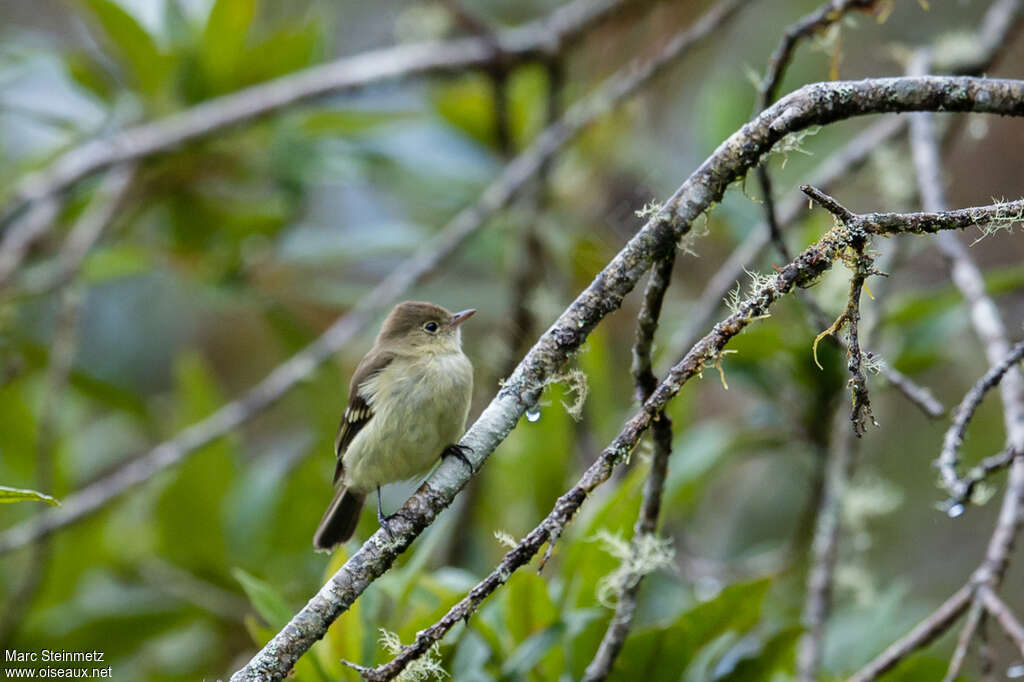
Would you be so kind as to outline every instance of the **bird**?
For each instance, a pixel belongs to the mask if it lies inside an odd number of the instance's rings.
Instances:
[[[366,496],[376,489],[378,523],[391,535],[388,517],[383,514],[380,489],[384,484],[412,478],[425,472],[441,457],[453,455],[473,470],[467,455],[470,449],[457,444],[468,417],[473,386],[473,365],[461,348],[461,325],[476,312],[475,308],[453,313],[434,303],[407,300],[395,306],[384,321],[373,346],[360,361],[350,381],[348,404],[340,421],[334,448],[337,460],[333,481],[336,491],[314,534],[313,545],[317,551],[330,551],[353,536]]]

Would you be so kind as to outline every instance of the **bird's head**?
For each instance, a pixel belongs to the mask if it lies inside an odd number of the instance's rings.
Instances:
[[[442,353],[457,352],[461,350],[461,334],[460,325],[476,312],[475,308],[453,313],[442,307],[428,302],[406,301],[395,306],[383,323],[377,342],[392,348],[396,352]]]

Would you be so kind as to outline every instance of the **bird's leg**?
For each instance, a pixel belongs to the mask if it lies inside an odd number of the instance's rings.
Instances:
[[[474,473],[474,469],[467,455],[472,452],[472,449],[467,446],[456,444],[452,444],[447,446],[442,453],[442,459],[452,456],[465,464],[471,474]]]
[[[381,492],[380,486],[377,486],[377,501],[378,503],[377,516],[379,524],[386,532],[390,538],[394,537],[393,533],[390,526],[390,517],[383,514]]]

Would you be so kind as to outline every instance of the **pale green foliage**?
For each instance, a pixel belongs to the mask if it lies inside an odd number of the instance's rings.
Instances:
[[[441,657],[439,643],[435,643],[424,655],[413,661],[394,679],[400,682],[425,682],[449,677],[447,671],[440,664]],[[380,628],[380,643],[389,655],[394,656],[400,653],[402,649],[402,644],[398,635],[384,628]]]
[[[495,530],[493,535],[500,545],[509,549],[512,549],[516,547],[518,543],[516,539],[509,533],[503,530]]]
[[[903,494],[896,485],[882,478],[872,476],[864,478],[849,488],[842,504],[842,518],[850,533],[855,547],[863,549],[869,547],[872,541],[868,525],[877,518],[892,513],[903,503]]]
[[[634,538],[632,543],[628,542],[619,534],[612,533],[604,529],[600,529],[594,539],[600,543],[603,550],[621,562],[616,569],[600,579],[597,585],[597,600],[607,607],[612,608],[617,601],[620,590],[635,585],[643,576],[655,571],[672,565],[675,554],[671,538],[663,538],[653,534],[643,534]]]
[[[993,199],[993,203],[999,208],[993,217],[984,218],[979,215],[978,220],[978,225],[981,235],[972,244],[976,244],[984,239],[1001,231],[1012,233],[1015,226],[1024,222],[1024,209],[1014,210],[1004,206],[1007,203],[1006,199],[997,200]]]
[[[784,168],[791,153],[799,153],[810,156],[812,154],[802,146],[806,139],[820,133],[821,126],[810,126],[808,128],[788,134],[773,147],[770,153],[773,155],[780,155],[782,158],[782,167]]]

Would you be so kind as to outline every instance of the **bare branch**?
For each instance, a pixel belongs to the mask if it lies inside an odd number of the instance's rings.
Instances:
[[[946,631],[971,604],[972,592],[970,587],[966,586],[961,588],[905,636],[889,646],[886,650],[870,663],[855,674],[848,678],[847,682],[869,682],[891,669],[915,651],[926,646]]]
[[[955,410],[952,423],[944,436],[942,448],[937,461],[942,477],[943,483],[956,502],[967,498],[973,485],[959,475],[957,469],[959,462],[959,450],[963,442],[967,427],[975,412],[987,393],[998,385],[1007,376],[1011,369],[1015,369],[1024,357],[1024,340],[1012,347],[1010,353],[983,375],[966,394]],[[1014,453],[1011,446],[1006,452]],[[990,463],[999,466],[996,460]]]
[[[689,29],[677,35],[654,58],[618,72],[587,97],[574,104],[558,122],[546,128],[530,146],[506,165],[501,174],[484,190],[476,204],[461,211],[435,237],[369,292],[353,309],[333,322],[321,336],[275,369],[240,398],[234,400],[122,468],[67,497],[61,507],[0,534],[0,554],[24,545],[34,539],[82,519],[157,473],[180,462],[197,449],[248,421],[289,391],[366,326],[376,313],[430,274],[538,174],[550,158],[610,108],[639,90],[664,68],[741,7],[747,0],[730,0],[713,8]]]
[[[546,57],[561,51],[597,23],[624,4],[624,0],[574,0],[543,19],[487,36],[389,47],[346,57],[215,98],[158,120],[126,129],[106,138],[92,140],[66,152],[44,169],[26,177],[18,184],[0,225],[4,224],[27,203],[50,198],[87,176],[109,166],[161,153],[187,142],[311,99],[384,81],[484,67],[499,61],[511,63]]]
[[[845,228],[831,230],[736,308],[736,312],[718,324],[671,371],[596,462],[584,474],[575,488],[562,496],[547,519],[510,552],[494,574],[478,586],[484,593],[473,592],[453,608],[471,613],[477,603],[501,584],[505,569],[524,565],[546,540],[559,534],[589,493],[608,478],[617,464],[626,458],[650,424],[686,381],[716,362],[729,340],[766,312],[773,302],[796,287],[812,284],[844,250],[874,234],[927,233],[943,229],[959,229],[973,223],[963,217],[971,213],[979,219],[997,213],[996,205],[937,214],[856,214]],[[665,249],[665,237],[675,242],[675,232],[660,232],[661,238],[649,233],[667,228],[667,210],[675,210],[674,219],[696,207],[682,201],[689,184],[685,184],[660,212],[661,220],[644,227],[598,276],[533,348],[459,443],[470,449],[469,459],[475,472],[542,391],[543,379],[556,371],[602,317],[610,311],[609,302],[618,307],[626,291],[636,283],[629,273],[638,271],[638,259],[648,263]],[[389,533],[379,529],[290,621],[232,680],[282,679],[295,662],[390,564],[450,503],[469,478],[465,467],[444,461],[396,514]],[[448,629],[441,628],[430,635],[439,639]],[[720,149],[746,149],[724,143]],[[520,546],[529,550],[526,557],[519,553]],[[701,167],[713,166],[714,157]],[[711,175],[721,183],[721,175]]]
[[[981,627],[985,612],[979,599],[973,598],[963,627],[959,636],[945,676],[942,682],[954,682],[959,676],[965,662],[971,643]]]
[[[996,620],[1024,657],[1024,625],[1018,620],[1009,607],[990,587],[983,585],[979,587],[978,594],[982,600],[987,610]]]
[[[58,200],[50,198],[35,203],[5,232],[0,240],[0,287],[4,284],[15,272],[31,246],[49,229],[59,212],[60,206]]]

